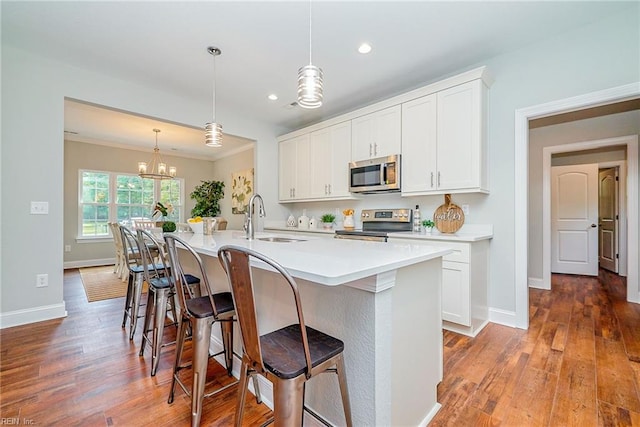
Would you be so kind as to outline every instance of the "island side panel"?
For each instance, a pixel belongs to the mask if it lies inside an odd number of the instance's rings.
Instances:
[[[437,403],[437,384],[442,380],[443,368],[443,337],[441,325],[441,303],[442,259],[438,258],[398,270],[393,290],[392,413],[392,421],[390,425],[399,426],[411,426],[426,425],[441,406]]]
[[[377,309],[381,295],[345,286],[326,286],[298,279],[306,324],[342,340],[345,344],[344,356],[354,425],[390,425],[390,383],[382,379],[379,373],[380,369],[389,371],[389,364],[380,364],[379,334],[388,335],[390,331],[390,321],[385,322],[384,329],[379,329],[377,320],[380,315]],[[310,380],[306,388],[305,401],[307,406],[338,426],[344,425],[344,415],[337,378],[336,374],[324,374]],[[389,353],[389,346],[384,346],[382,350]],[[376,277],[370,277],[369,281],[375,281]],[[379,397],[381,388],[384,395]]]

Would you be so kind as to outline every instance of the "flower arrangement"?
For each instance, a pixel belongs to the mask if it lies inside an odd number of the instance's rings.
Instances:
[[[166,206],[162,203],[161,202],[157,202],[155,206],[152,214],[152,218],[156,216],[158,214],[160,214],[160,216],[165,217],[169,214],[173,212],[173,206],[169,203],[166,204]]]

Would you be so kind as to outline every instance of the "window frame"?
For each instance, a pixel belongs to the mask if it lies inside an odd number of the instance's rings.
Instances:
[[[101,235],[87,236],[83,235],[83,207],[86,205],[98,205],[98,203],[85,203],[83,200],[83,177],[85,173],[109,174],[108,203],[108,218],[107,222],[113,222],[117,221],[117,214],[118,206],[123,205],[117,203],[117,178],[120,176],[138,176],[134,173],[119,172],[91,169],[78,169],[78,193],[77,218],[76,241],[89,241],[93,242],[100,241],[109,241],[114,239],[109,228],[107,235]],[[184,218],[185,200],[184,190],[185,186],[184,178],[174,178],[179,184],[180,198],[180,205],[174,206],[174,212],[178,211],[178,222]],[[161,180],[152,180],[154,184],[153,193],[153,204],[160,200],[161,190]],[[150,205],[151,210],[154,207]],[[105,205],[104,203],[99,205]]]

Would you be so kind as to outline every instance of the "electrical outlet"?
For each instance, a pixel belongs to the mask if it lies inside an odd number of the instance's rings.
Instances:
[[[66,252],[71,252],[71,245],[65,245],[64,250]]]
[[[31,201],[30,213],[33,214],[37,214],[44,215],[48,214],[49,206],[48,202]]]
[[[463,204],[461,207],[463,211],[463,212],[465,215],[469,215],[469,205],[467,204]]]
[[[48,285],[48,274],[37,274],[36,279],[36,287],[47,287]]]

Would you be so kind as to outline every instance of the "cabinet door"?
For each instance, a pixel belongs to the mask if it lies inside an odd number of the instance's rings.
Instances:
[[[397,105],[352,120],[352,153],[351,160],[356,161],[371,158],[380,157],[397,154],[401,152],[401,106]]]
[[[294,191],[294,199],[300,199],[309,198],[310,192],[311,177],[309,168],[310,164],[310,135],[306,134],[296,138],[297,139],[296,148],[296,161],[295,165],[296,171],[296,175]]]
[[[281,201],[288,200],[292,200],[294,197],[294,191],[296,176],[296,142],[297,144],[296,138],[280,142],[279,147],[279,198]]]
[[[431,191],[436,189],[437,172],[436,167],[436,148],[437,136],[436,123],[437,113],[436,104],[437,96],[434,94],[402,104],[402,175],[401,179],[402,193]]]
[[[373,153],[373,149],[375,130],[375,114],[370,114],[352,120],[352,145],[351,160],[358,161],[374,157]]]
[[[479,79],[471,82],[438,92],[437,101],[437,139],[438,143],[437,158],[437,185],[440,190],[454,189],[477,188],[483,186],[480,181],[481,141],[481,123],[482,83]]]
[[[351,151],[351,122],[349,121],[330,127],[331,156],[331,162],[328,193],[332,197],[344,197],[350,195],[349,188],[349,166]]]
[[[442,266],[442,318],[444,320],[467,326],[471,326],[470,319],[470,299],[469,288],[470,284],[469,269],[469,264],[463,263],[443,261]]]
[[[328,196],[329,192],[329,184],[331,172],[332,150],[332,145],[330,128],[326,128],[310,133],[310,158],[311,160],[309,165],[310,185],[309,196],[312,198],[324,198]]]
[[[394,155],[401,153],[401,106],[398,105],[382,110],[376,113],[376,131],[374,139],[373,157],[380,157]]]

